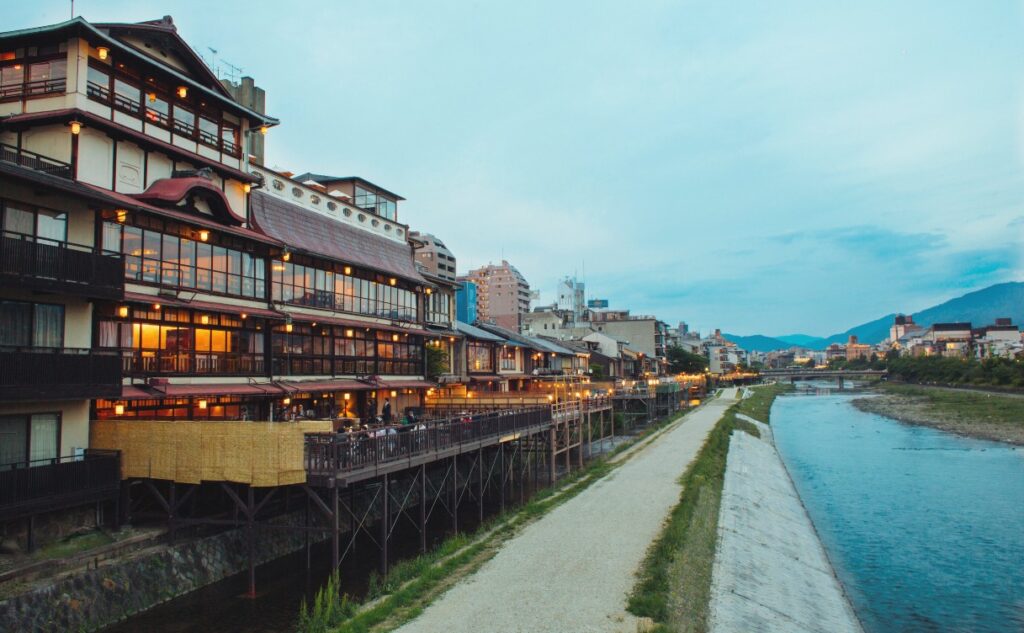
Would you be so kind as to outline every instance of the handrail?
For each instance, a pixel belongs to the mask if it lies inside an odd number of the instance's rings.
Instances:
[[[552,407],[542,407],[469,414],[429,423],[422,422],[399,429],[395,427],[334,435],[310,434],[306,436],[305,449],[306,471],[313,474],[334,474],[375,467],[408,459],[416,456],[462,446],[465,444],[516,433],[529,428],[548,424],[552,419]]]
[[[20,166],[52,175],[69,179],[72,177],[72,168],[70,164],[28,150],[4,143],[0,143],[0,160],[14,163]]]

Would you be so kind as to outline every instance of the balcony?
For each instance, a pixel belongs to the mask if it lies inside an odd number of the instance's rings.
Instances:
[[[86,449],[82,455],[70,456],[27,462],[0,465],[0,515],[6,521],[42,512],[46,512],[106,500],[116,500],[120,485],[120,454],[116,451]]]
[[[0,401],[37,400],[41,399],[118,398],[121,392],[121,358],[117,352],[104,352],[87,349],[63,348],[15,348],[5,347],[0,349]]]
[[[0,236],[0,280],[5,286],[88,297],[115,300],[123,296],[124,276],[124,259],[120,254],[104,253],[91,247],[36,238],[32,236],[4,231]]]
[[[8,144],[0,143],[0,160],[16,164],[29,169],[68,179],[72,179],[72,165]]]

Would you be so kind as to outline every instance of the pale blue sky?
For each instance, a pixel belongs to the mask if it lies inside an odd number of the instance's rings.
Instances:
[[[211,46],[268,90],[268,110],[284,123],[268,137],[268,162],[272,168],[363,176],[406,197],[399,219],[443,238],[465,269],[507,257],[550,302],[558,277],[585,269],[589,295],[670,321],[740,333],[827,335],[893,311],[912,311],[989,284],[1024,278],[1024,13],[1020,2],[733,2],[228,2],[77,1],[76,12],[93,21],[137,21],[172,14],[182,36],[204,55]],[[70,14],[68,1],[1,2],[4,30],[62,21]]]

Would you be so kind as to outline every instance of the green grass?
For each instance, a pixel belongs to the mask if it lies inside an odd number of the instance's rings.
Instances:
[[[47,560],[70,557],[90,549],[115,542],[113,538],[104,532],[98,530],[70,536],[62,541],[45,546],[36,551],[32,556],[38,560]]]
[[[554,486],[540,490],[524,505],[497,517],[480,526],[473,535],[461,534],[449,537],[431,552],[399,563],[392,567],[386,578],[372,577],[368,594],[362,605],[354,605],[347,596],[340,596],[336,580],[330,581],[318,591],[313,604],[303,603],[297,627],[298,633],[364,633],[388,621],[388,629],[415,618],[429,604],[438,588],[454,574],[464,575],[473,572],[496,552],[497,545],[515,535],[522,527],[572,498],[609,473],[622,462],[614,463],[611,459],[648,438],[682,416],[685,411],[652,423],[630,441],[619,445],[612,451],[592,461],[586,468],[572,472]]]
[[[752,388],[753,395],[747,398],[742,399],[737,406],[737,412],[744,414],[763,422],[768,423],[770,410],[773,402],[778,395],[792,391],[794,387],[790,384],[776,383]]]
[[[966,421],[977,421],[1024,428],[1024,398],[985,392],[933,388],[902,384],[880,383],[879,388],[886,393],[912,397],[918,399],[929,409],[944,417],[955,416]]]
[[[680,479],[683,488],[678,504],[673,508],[662,532],[649,548],[628,601],[628,611],[639,617],[649,617],[656,623],[656,631],[702,632],[707,630],[713,566],[717,537],[717,526],[730,437],[734,430],[744,431],[760,438],[760,432],[754,424],[735,417],[738,412],[767,422],[773,398],[791,389],[790,385],[774,385],[755,389],[755,395],[742,400],[728,409],[712,430],[699,452]]]

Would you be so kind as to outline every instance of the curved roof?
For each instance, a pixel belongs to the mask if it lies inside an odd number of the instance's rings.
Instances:
[[[397,242],[325,217],[314,212],[278,199],[267,193],[256,191],[250,195],[251,222],[258,230],[298,251],[317,257],[323,257],[392,275],[419,284],[427,283],[416,268],[412,249],[408,242]]]
[[[212,181],[202,177],[194,176],[192,177],[166,178],[155,180],[144,192],[131,196],[137,199],[157,205],[166,204],[177,206],[181,201],[194,196],[200,196],[207,201],[213,214],[221,220],[229,224],[240,225],[244,223],[244,219],[233,212],[229,203],[222,190],[216,187]]]

